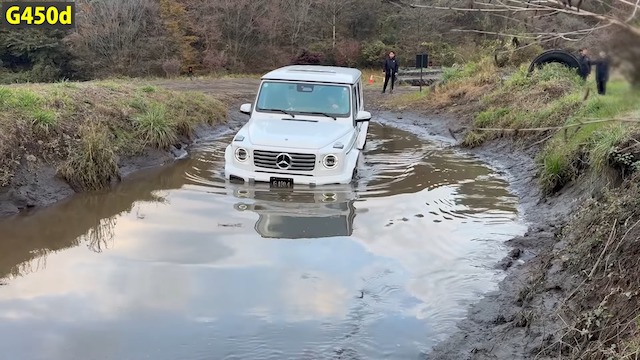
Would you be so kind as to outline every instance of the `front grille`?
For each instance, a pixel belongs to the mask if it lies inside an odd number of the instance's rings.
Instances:
[[[278,152],[258,150],[253,151],[254,164],[256,167],[281,170],[302,171],[310,171],[314,170],[316,158],[314,154],[290,153],[284,153],[291,157],[291,166],[287,169],[282,169],[277,166],[276,158],[284,152]]]

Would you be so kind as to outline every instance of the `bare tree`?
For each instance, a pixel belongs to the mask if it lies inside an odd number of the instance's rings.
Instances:
[[[283,0],[285,20],[285,24],[287,24],[286,33],[289,40],[289,44],[294,48],[300,45],[300,40],[305,34],[306,27],[309,25],[309,21],[310,13],[313,2],[313,0]]]
[[[337,29],[341,21],[345,11],[354,4],[354,0],[317,0],[316,5],[319,14],[331,28],[332,34],[332,47],[335,48],[337,39]]]
[[[640,17],[640,0],[610,0],[606,3],[599,0],[595,1],[595,5],[590,3],[591,8],[582,8],[583,0],[538,0],[534,1],[528,0],[489,0],[481,1],[471,0],[467,7],[437,6],[406,2],[402,0],[386,0],[394,5],[416,8],[446,10],[465,12],[488,13],[513,19],[517,19],[519,15],[523,15],[527,18],[535,18],[540,19],[564,14],[596,21],[597,25],[587,29],[580,29],[571,33],[583,33],[610,26],[616,26],[640,37],[640,25],[638,21]],[[543,31],[535,34],[546,35]],[[566,36],[570,33],[566,33],[558,36]]]
[[[162,33],[161,28],[157,27],[158,23],[152,20],[159,19],[157,3],[152,0],[119,0],[101,1],[81,0],[76,3],[79,9],[77,17],[77,29],[68,39],[72,49],[85,61],[87,66],[93,69],[110,70],[122,73],[137,66],[142,59],[150,54],[144,50],[149,48],[154,33]]]
[[[264,36],[260,32],[259,26],[261,21],[267,13],[266,0],[210,0],[213,12],[216,16],[215,20],[223,47],[230,55],[230,59],[236,67],[241,65],[244,61],[256,53],[252,51],[259,47],[260,41]]]

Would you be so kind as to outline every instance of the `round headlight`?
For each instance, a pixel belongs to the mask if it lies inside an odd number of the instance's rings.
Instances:
[[[330,169],[336,167],[337,163],[337,158],[335,155],[329,154],[330,155],[326,155],[323,159],[323,164],[325,167]]]
[[[243,148],[237,148],[235,152],[235,156],[238,161],[243,162],[247,160],[248,156],[248,152]]]

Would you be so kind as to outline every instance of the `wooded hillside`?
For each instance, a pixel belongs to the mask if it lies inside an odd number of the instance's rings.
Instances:
[[[573,50],[586,45],[598,46],[610,30],[590,31],[604,22],[600,19],[561,12],[533,14],[529,12],[509,11],[509,6],[503,6],[506,12],[478,11],[457,11],[438,7],[449,7],[468,10],[491,7],[480,2],[467,0],[417,0],[407,3],[384,0],[111,0],[107,1],[77,0],[76,29],[72,31],[22,30],[0,32],[1,82],[38,81],[52,81],[64,78],[81,80],[108,76],[164,76],[184,73],[191,65],[196,72],[258,72],[297,61],[365,67],[378,67],[385,52],[394,49],[403,65],[410,67],[418,51],[429,51],[434,64],[445,65],[472,60],[481,53],[486,54],[512,43],[513,35],[519,35],[520,46],[535,42],[544,47],[561,47]],[[624,10],[599,1],[591,1],[584,7],[599,14],[609,14]],[[530,59],[530,52],[521,60]]]

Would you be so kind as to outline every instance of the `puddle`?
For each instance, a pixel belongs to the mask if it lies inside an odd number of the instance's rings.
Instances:
[[[517,198],[509,193],[507,182],[477,160],[441,148],[421,135],[420,127],[399,128],[372,122],[366,152],[359,166],[358,180],[351,186],[301,187],[291,191],[272,191],[266,186],[229,184],[222,179],[223,151],[232,134],[199,145],[192,157],[169,167],[143,172],[105,194],[84,194],[31,215],[0,222],[0,279],[8,285],[0,287],[0,337],[4,356],[10,359],[183,359],[419,359],[455,328],[455,323],[465,315],[465,307],[486,292],[495,289],[502,275],[491,266],[508,253],[502,242],[526,230],[517,215]]]

